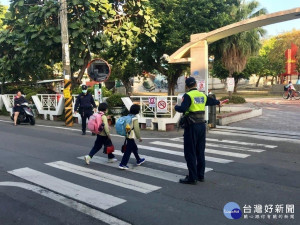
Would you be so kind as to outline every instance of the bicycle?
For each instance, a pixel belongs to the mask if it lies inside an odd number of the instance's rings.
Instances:
[[[300,91],[294,91],[293,89],[292,96],[293,97],[297,100],[299,100],[300,98]],[[290,97],[290,95],[289,91],[284,91],[283,96],[284,99],[289,99]]]

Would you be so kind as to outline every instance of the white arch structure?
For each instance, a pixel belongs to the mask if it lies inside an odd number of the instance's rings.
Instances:
[[[208,45],[223,38],[245,31],[250,30],[255,28],[272,24],[300,18],[300,8],[296,8],[260,16],[242,21],[222,27],[207,33],[203,33],[195,34],[191,35],[191,41],[183,46],[170,56],[169,63],[183,63],[185,64],[190,63],[191,72],[190,74],[198,81],[205,80],[205,91],[207,95],[208,89]]]

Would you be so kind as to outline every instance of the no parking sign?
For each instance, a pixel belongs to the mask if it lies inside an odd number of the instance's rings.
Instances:
[[[156,107],[156,98],[154,97],[149,97],[148,99],[149,103],[149,107]]]
[[[167,98],[165,97],[157,97],[157,112],[160,113],[164,113],[168,112],[167,107]]]

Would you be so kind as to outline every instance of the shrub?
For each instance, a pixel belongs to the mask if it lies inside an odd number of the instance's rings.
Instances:
[[[120,94],[116,93],[118,94],[113,94],[112,96],[108,97],[106,101],[109,107],[109,108],[116,107],[120,107],[124,106],[123,103],[122,99],[120,98],[125,97],[127,96]]]
[[[0,115],[7,116],[11,115],[10,114],[6,109],[4,105],[1,110],[0,108]]]
[[[108,97],[112,96],[113,92],[112,94],[112,91],[107,89],[106,87],[102,86],[102,96],[104,97]]]
[[[41,93],[34,92],[30,92],[26,94],[26,97],[25,97],[28,102],[32,102],[33,101],[32,96],[39,94]]]
[[[229,99],[229,103],[238,104],[246,103],[246,102],[245,98],[244,98],[240,96],[232,96],[230,100],[229,96],[225,96],[220,99],[221,101],[227,99]]]

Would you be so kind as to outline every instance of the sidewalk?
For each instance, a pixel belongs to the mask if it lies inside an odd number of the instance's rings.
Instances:
[[[166,132],[154,130],[155,131],[147,130],[141,130],[141,133],[142,139],[145,138],[170,138],[179,137],[183,136],[183,129],[180,129],[177,133],[177,129],[174,131],[172,131]],[[67,128],[64,121],[57,121],[43,120],[36,118],[36,125],[51,126],[56,127]],[[81,132],[81,124],[73,123],[73,126],[71,127],[67,127],[70,128],[75,129]],[[10,117],[0,115],[0,120],[10,121],[13,126],[13,121],[11,121]],[[116,134],[115,128],[112,125],[111,128],[111,134]]]
[[[245,105],[262,108],[263,112],[262,116],[257,117],[229,124],[230,127],[239,127],[246,128],[263,130],[267,130],[275,132],[275,131],[279,133],[288,135],[293,133],[300,134],[300,100],[290,101],[286,100],[279,97],[274,97],[270,98],[246,98],[247,103]]]

